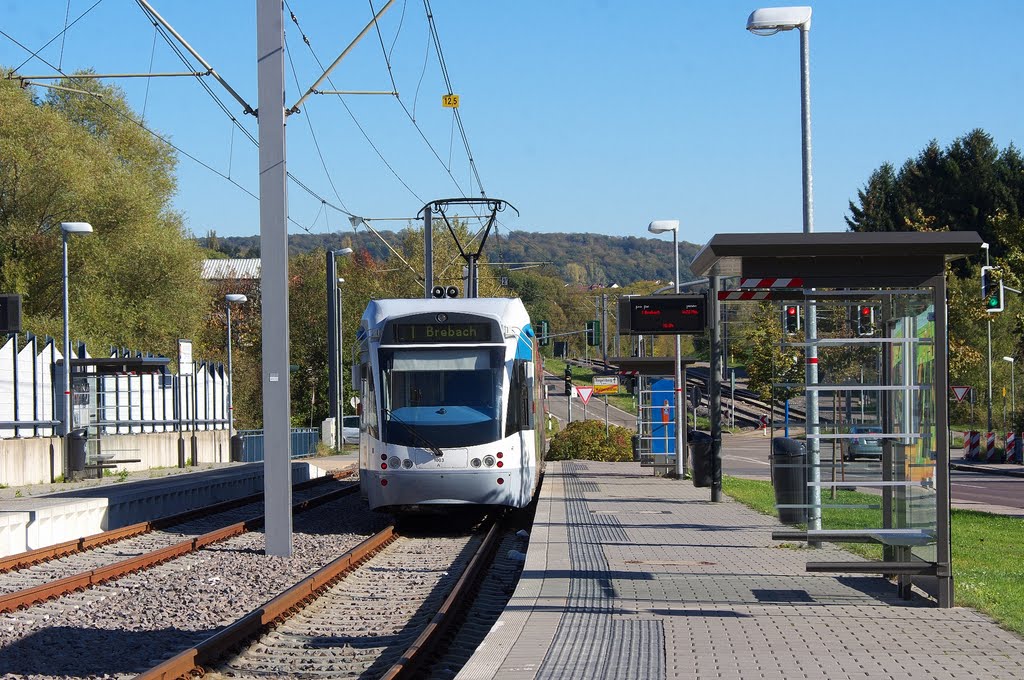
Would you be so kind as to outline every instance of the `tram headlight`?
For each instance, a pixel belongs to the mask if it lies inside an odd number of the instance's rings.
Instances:
[[[413,461],[410,459],[404,459],[402,462],[402,467],[405,469],[411,469],[413,466]]]
[[[391,456],[388,460],[389,467],[396,469],[400,467],[402,462],[397,456]]]
[[[476,468],[482,467],[481,466],[481,460],[478,458],[473,458],[470,462],[471,467]]]
[[[483,463],[486,467],[490,467],[494,466],[495,462],[494,456],[490,455],[486,455],[483,459]]]

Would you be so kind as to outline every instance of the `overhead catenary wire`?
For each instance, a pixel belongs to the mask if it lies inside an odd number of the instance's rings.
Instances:
[[[56,34],[35,51],[27,50],[31,54],[25,60],[13,69],[14,73],[18,71],[41,52],[58,38],[63,38],[67,31],[71,28],[100,4],[104,1],[102,0],[96,0],[90,7],[83,12],[73,21],[69,23],[65,17],[65,25],[64,29]],[[63,53],[63,42],[62,44],[62,55]]]

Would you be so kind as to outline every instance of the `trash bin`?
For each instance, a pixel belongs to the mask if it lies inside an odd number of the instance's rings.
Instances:
[[[87,459],[87,429],[81,428],[71,430],[69,438],[69,467],[73,477],[78,478],[82,476],[85,470]]]
[[[243,462],[243,439],[241,435],[236,434],[231,436],[230,441],[230,458],[231,462]]]
[[[783,437],[774,437],[772,441],[772,476],[776,501],[777,505],[808,505],[810,496],[807,484],[806,447],[804,441]],[[807,523],[807,507],[783,507],[778,509],[780,521],[787,524]]]
[[[688,437],[692,481],[695,487],[712,487],[714,476],[712,437],[709,433],[695,430],[689,430]],[[721,474],[719,470],[719,479]]]
[[[631,438],[633,461],[640,461],[640,452],[641,436],[638,434],[633,434]]]

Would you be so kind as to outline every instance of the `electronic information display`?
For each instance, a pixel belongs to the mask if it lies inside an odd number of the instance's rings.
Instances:
[[[704,295],[661,295],[624,298],[628,311],[629,327],[626,332],[630,334],[704,334],[707,330],[706,299]]]
[[[492,324],[488,323],[454,322],[436,323],[394,324],[394,341],[400,343],[478,343],[491,341],[492,331]]]

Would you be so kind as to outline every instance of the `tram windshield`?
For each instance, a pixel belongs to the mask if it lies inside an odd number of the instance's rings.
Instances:
[[[382,392],[381,396],[382,438],[385,442],[409,446],[424,446],[424,440],[439,448],[467,446],[493,442],[501,438],[500,422],[504,348],[381,349]]]

